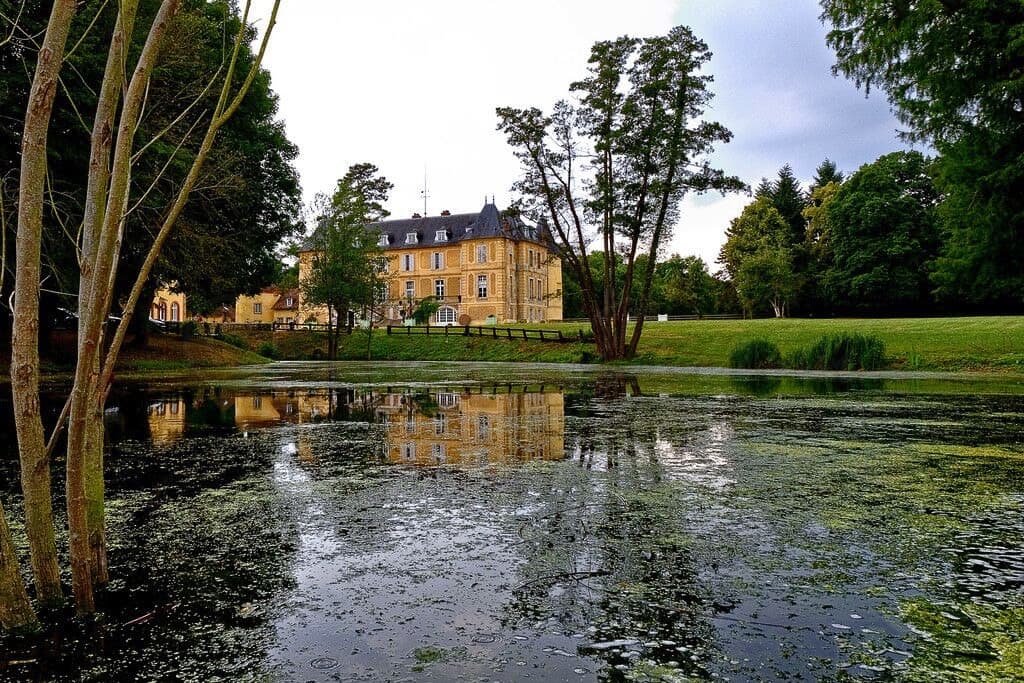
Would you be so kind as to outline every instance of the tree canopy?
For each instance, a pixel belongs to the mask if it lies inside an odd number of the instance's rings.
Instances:
[[[867,310],[890,312],[919,313],[930,308],[931,300],[928,274],[939,247],[936,213],[939,197],[931,176],[931,161],[918,152],[894,152],[863,166],[836,190],[823,209],[825,226],[831,262],[823,274],[823,284],[838,310]]]
[[[940,214],[946,237],[942,256],[936,263],[934,278],[940,296],[951,302],[1021,307],[1024,294],[1024,204],[1024,94],[1024,41],[1020,35],[1024,19],[1024,2],[1003,0],[935,1],[913,3],[878,0],[822,0],[822,19],[832,25],[827,41],[836,51],[835,71],[850,77],[869,91],[876,86],[885,90],[896,114],[905,125],[907,138],[931,142],[939,152],[936,180],[947,200]]]
[[[523,177],[515,186],[528,216],[548,219],[558,253],[579,283],[582,306],[593,327],[598,350],[604,359],[634,356],[649,302],[658,250],[679,217],[679,203],[686,192],[727,191],[743,188],[742,182],[710,166],[706,158],[717,142],[727,142],[732,136],[722,124],[700,120],[711,97],[711,77],[700,72],[712,53],[687,27],[676,27],[664,36],[599,41],[592,47],[587,77],[569,86],[577,100],[558,102],[549,115],[538,109],[498,108],[499,126],[523,166]],[[591,268],[591,253],[603,253],[600,291]],[[626,342],[626,321],[631,308],[639,315],[631,339]],[[615,268],[618,257],[626,268],[620,279]]]
[[[369,308],[371,316],[377,294],[380,251],[375,234],[367,225],[387,218],[388,212],[384,208],[388,193],[393,186],[372,163],[352,165],[337,183],[335,191],[330,197],[318,195],[315,208],[315,230],[309,241],[312,252],[311,268],[300,284],[308,305],[326,307],[328,311],[329,333],[328,356],[332,359],[336,357],[338,337],[341,327],[348,324],[348,311],[353,308]]]

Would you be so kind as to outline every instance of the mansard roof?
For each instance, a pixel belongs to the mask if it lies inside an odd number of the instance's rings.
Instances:
[[[381,246],[386,250],[391,250],[443,246],[457,243],[463,240],[496,237],[504,237],[519,241],[526,240],[545,246],[550,246],[550,237],[546,230],[525,222],[514,216],[500,212],[494,203],[486,203],[479,213],[447,214],[422,217],[417,214],[411,218],[382,221],[369,224],[367,228],[387,237],[387,244]],[[311,237],[303,246],[303,251],[315,251]],[[415,235],[415,242],[406,242],[410,233]]]

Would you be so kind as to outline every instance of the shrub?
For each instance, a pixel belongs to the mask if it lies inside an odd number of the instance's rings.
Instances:
[[[729,363],[731,368],[758,369],[780,368],[782,363],[782,357],[778,348],[774,343],[764,339],[756,339],[741,343],[734,348],[730,355]]]
[[[825,335],[809,347],[797,350],[790,358],[790,365],[795,368],[817,370],[875,370],[887,367],[884,342],[875,335],[864,335],[857,333],[845,333],[837,335]]]
[[[268,341],[263,343],[258,350],[259,355],[272,359],[278,359],[280,354],[276,346],[272,343]]]
[[[236,335],[228,333],[223,333],[220,337],[221,340],[231,345],[244,350],[249,350],[250,348],[247,342],[242,338]]]
[[[196,334],[198,330],[197,323],[191,320],[189,320],[180,325],[179,332],[181,339],[186,340],[192,339]]]

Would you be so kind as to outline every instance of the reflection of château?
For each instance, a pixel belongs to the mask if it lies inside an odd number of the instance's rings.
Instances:
[[[564,452],[564,401],[561,391],[502,386],[482,388],[404,389],[401,393],[359,391],[348,389],[267,392],[258,394],[217,392],[218,418],[242,431],[285,423],[302,424],[334,420],[374,422],[384,425],[385,433],[381,457],[390,462],[426,465],[446,464],[479,465],[538,459],[561,459]],[[147,411],[151,438],[158,442],[172,441],[184,435],[189,404],[179,397],[150,403]],[[193,407],[189,424],[201,420]]]
[[[561,392],[489,392],[479,393],[439,391],[431,394],[388,394],[377,410],[378,420],[386,425],[387,437],[382,447],[382,456],[389,461],[427,465],[443,464],[480,465],[535,459],[561,459],[564,452],[564,402]]]

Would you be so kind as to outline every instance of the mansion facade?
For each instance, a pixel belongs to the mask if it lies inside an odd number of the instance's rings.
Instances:
[[[453,214],[445,212],[435,216],[383,221],[367,226],[379,236],[382,253],[379,316],[389,323],[399,323],[410,316],[420,302],[430,298],[439,305],[430,322],[437,325],[458,325],[557,321],[562,319],[562,284],[561,263],[553,249],[550,235],[544,227],[530,225],[511,215],[501,214],[493,202],[485,204],[479,213]],[[315,252],[308,243],[299,255],[299,281],[303,281],[311,271]],[[326,322],[326,310],[304,305],[300,300],[297,320]]]

